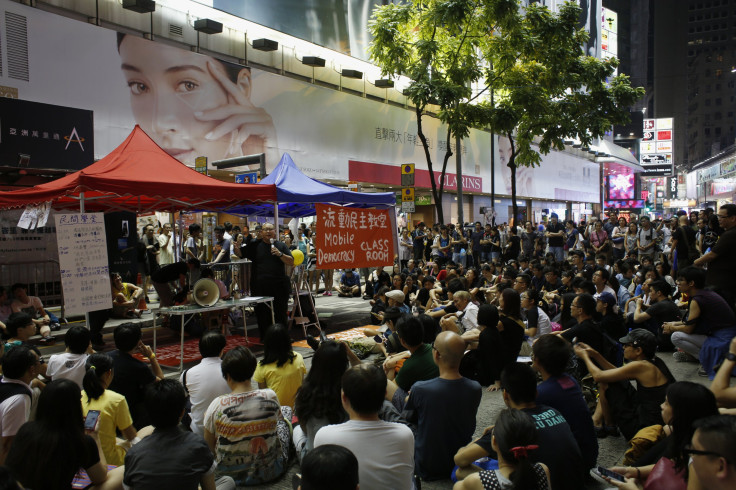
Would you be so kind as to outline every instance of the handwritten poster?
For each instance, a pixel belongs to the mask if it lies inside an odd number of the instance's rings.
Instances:
[[[317,231],[315,245],[317,252],[317,269],[328,269],[357,268],[391,265],[394,259],[394,244],[391,221],[388,210],[361,209],[322,204],[317,203],[316,207],[317,217]]]
[[[67,314],[78,314],[103,309],[110,308],[112,303],[106,240],[103,213],[84,213],[82,214],[59,214],[55,215],[60,270],[65,306]]]

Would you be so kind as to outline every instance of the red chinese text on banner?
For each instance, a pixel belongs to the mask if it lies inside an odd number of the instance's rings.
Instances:
[[[317,217],[317,233],[315,243],[317,251],[317,269],[363,268],[367,267],[392,265],[394,255],[394,245],[389,210],[360,209],[317,203],[316,207]]]

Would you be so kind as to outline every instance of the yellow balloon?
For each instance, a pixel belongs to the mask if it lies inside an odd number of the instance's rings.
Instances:
[[[297,266],[303,263],[304,259],[304,256],[303,252],[297,249],[292,251],[292,255],[294,260],[294,265]]]

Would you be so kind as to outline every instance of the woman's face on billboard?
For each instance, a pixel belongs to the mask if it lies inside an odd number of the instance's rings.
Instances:
[[[135,121],[168,153],[184,163],[193,164],[196,157],[205,155],[210,161],[242,155],[246,141],[251,136],[261,137],[264,144],[271,138],[275,141],[275,133],[270,117],[262,109],[256,108],[250,103],[250,72],[246,69],[241,70],[236,81],[230,80],[222,64],[213,58],[128,35],[124,37],[119,47],[123,72],[130,90],[131,105]]]

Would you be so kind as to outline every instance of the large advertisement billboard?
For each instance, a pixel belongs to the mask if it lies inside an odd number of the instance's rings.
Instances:
[[[137,124],[167,152],[190,167],[198,156],[206,156],[209,161],[266,152],[266,168],[270,173],[284,153],[289,153],[301,170],[310,177],[341,182],[349,181],[349,161],[396,167],[407,162],[415,163],[418,170],[427,170],[426,159],[418,137],[415,111],[382,103],[283,76],[222,61],[161,40],[154,43],[136,35],[125,35],[5,0],[0,0],[0,9],[21,16],[27,24],[28,80],[13,79],[2,69],[0,85],[18,89],[18,99],[87,110],[94,113],[94,156],[98,160],[117,147]],[[597,175],[597,165],[581,158],[555,153],[545,157],[542,168],[521,172],[529,182],[521,196],[596,202],[599,194],[589,177]],[[473,183],[472,191],[490,193],[491,135],[474,129],[461,145],[464,178]],[[442,160],[447,129],[435,118],[423,117],[423,129],[430,142],[430,153],[437,167]],[[504,167],[496,165],[496,192],[503,193]],[[8,45],[5,32],[0,32],[3,63],[7,63]],[[502,158],[497,144],[497,163]],[[381,183],[377,176],[367,182]]]

